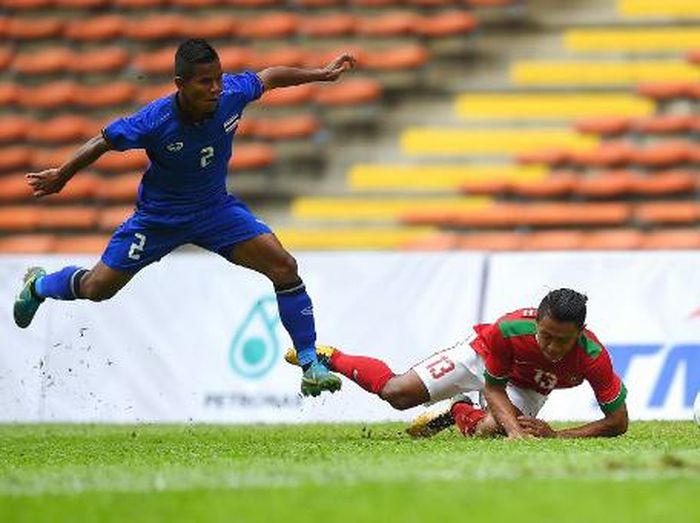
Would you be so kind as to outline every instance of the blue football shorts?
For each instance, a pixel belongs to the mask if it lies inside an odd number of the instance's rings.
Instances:
[[[185,218],[179,217],[175,222],[172,217],[138,210],[116,229],[100,260],[110,268],[121,271],[136,272],[148,265],[159,260],[174,249],[185,244],[194,244],[227,258],[232,246],[260,235],[272,232],[270,228],[250,211],[245,204],[230,195],[222,201],[205,210],[193,213]]]

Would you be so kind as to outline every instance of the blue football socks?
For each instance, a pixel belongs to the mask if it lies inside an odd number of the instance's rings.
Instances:
[[[56,272],[48,274],[40,278],[35,282],[34,289],[35,294],[40,298],[53,298],[59,300],[74,300],[79,298],[79,284],[82,277],[88,270],[84,268],[75,266],[68,266]]]
[[[276,287],[277,302],[281,321],[291,338],[298,355],[299,365],[304,369],[317,360],[315,346],[316,338],[315,323],[312,303],[302,281],[299,280],[293,284],[282,287]]]

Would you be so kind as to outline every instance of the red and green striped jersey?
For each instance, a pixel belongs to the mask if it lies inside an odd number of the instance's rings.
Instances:
[[[485,378],[487,382],[504,384],[510,382],[519,387],[534,390],[542,394],[548,394],[554,389],[570,388],[581,384],[584,380],[589,382],[603,412],[612,412],[625,402],[626,389],[620,378],[614,372],[608,351],[591,331],[584,329],[575,346],[563,359],[557,362],[551,362],[544,357],[536,340],[536,309],[526,308],[506,314],[492,324],[481,324],[473,327],[478,336],[472,343],[473,349],[483,357],[485,364]]]

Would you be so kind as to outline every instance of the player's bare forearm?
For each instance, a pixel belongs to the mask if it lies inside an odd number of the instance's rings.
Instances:
[[[59,168],[59,172],[62,177],[69,179],[77,172],[93,163],[112,148],[110,146],[101,133],[91,139],[79,148],[71,158]]]
[[[605,418],[576,427],[556,431],[556,437],[563,438],[611,437],[622,435],[627,431],[628,425],[628,416],[626,407],[624,404],[614,411],[606,414]]]
[[[60,192],[63,187],[72,177],[78,171],[90,165],[111,148],[109,144],[101,134],[94,137],[87,142],[65,163],[57,168],[52,168],[36,173],[28,173],[25,177],[32,190],[34,196],[38,198],[48,195]]]
[[[321,81],[334,81],[338,78],[345,72],[353,68],[355,64],[355,60],[353,56],[349,54],[343,54],[336,58],[326,66],[322,68],[301,68],[281,66],[276,66],[267,68],[259,72],[258,75],[265,86],[265,90],[270,90],[275,88],[286,87]]]
[[[500,385],[493,385],[487,383],[484,389],[484,393],[488,406],[489,411],[506,433],[508,437],[517,438],[525,437],[528,435],[522,429],[517,420],[517,410],[508,397],[504,386]]]

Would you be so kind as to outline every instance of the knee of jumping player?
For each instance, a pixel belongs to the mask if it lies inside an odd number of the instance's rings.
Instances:
[[[379,394],[381,398],[388,402],[394,409],[401,410],[405,410],[421,404],[421,399],[416,397],[416,396],[410,389],[403,385],[400,379],[395,378],[388,381]]]
[[[269,269],[267,275],[276,287],[295,283],[300,280],[298,273],[298,266],[295,258],[286,252],[285,255],[276,260]]]

